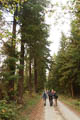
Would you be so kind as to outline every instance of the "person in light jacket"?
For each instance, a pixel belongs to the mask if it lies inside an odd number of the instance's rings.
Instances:
[[[46,89],[43,93],[42,97],[44,102],[44,106],[46,106],[46,104],[47,94]]]

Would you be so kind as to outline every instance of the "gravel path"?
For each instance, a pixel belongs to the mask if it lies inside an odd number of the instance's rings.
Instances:
[[[80,118],[72,111],[66,106],[59,101],[58,102],[58,106],[57,107],[55,106],[50,107],[49,102],[47,99],[47,103],[45,107],[44,108],[44,120],[80,120]]]
[[[58,102],[58,106],[57,107],[53,105],[54,106],[50,106],[49,104],[49,100],[47,98],[47,102],[46,106],[42,105],[44,104],[42,100],[40,102],[37,106],[36,105],[32,112],[29,120],[80,120],[80,116],[79,118],[73,111],[70,110],[72,109],[70,109],[62,103],[59,101]]]
[[[59,101],[58,102],[58,107],[61,112],[66,119],[67,120],[80,120],[80,117],[79,117],[72,111],[66,106]]]
[[[64,120],[63,116],[61,115],[60,110],[59,112],[57,107],[54,107],[49,105],[49,101],[47,99],[47,103],[44,109],[45,109],[44,112],[45,110],[44,114],[45,112],[44,116],[44,120]]]

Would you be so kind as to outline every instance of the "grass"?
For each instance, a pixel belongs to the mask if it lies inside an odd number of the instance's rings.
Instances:
[[[40,99],[40,95],[32,93],[34,94],[31,96],[27,94],[24,95],[24,105],[22,106],[21,107],[18,112],[17,119],[18,120],[29,120],[29,118],[30,114],[35,106],[39,103]]]
[[[59,99],[64,103],[68,105],[77,111],[80,112],[80,98],[73,98],[66,96],[61,95]]]

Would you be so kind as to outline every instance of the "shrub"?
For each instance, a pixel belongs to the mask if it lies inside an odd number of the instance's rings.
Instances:
[[[16,108],[14,104],[13,103],[9,104],[8,105],[6,100],[1,100],[0,103],[0,118],[3,120],[15,120],[16,114]]]

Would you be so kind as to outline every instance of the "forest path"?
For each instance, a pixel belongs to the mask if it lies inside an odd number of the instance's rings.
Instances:
[[[62,115],[58,109],[58,107],[54,106],[50,106],[49,104],[49,100],[47,100],[46,105],[44,109],[44,120],[65,120]]]
[[[59,101],[58,102],[58,108],[61,113],[65,118],[67,120],[80,120],[80,116],[79,116],[74,112],[62,103]]]
[[[66,106],[59,101],[58,102],[58,106],[57,107],[55,106],[50,107],[49,102],[47,99],[47,103],[45,107],[44,108],[44,120],[80,120],[80,118],[72,111]]]

